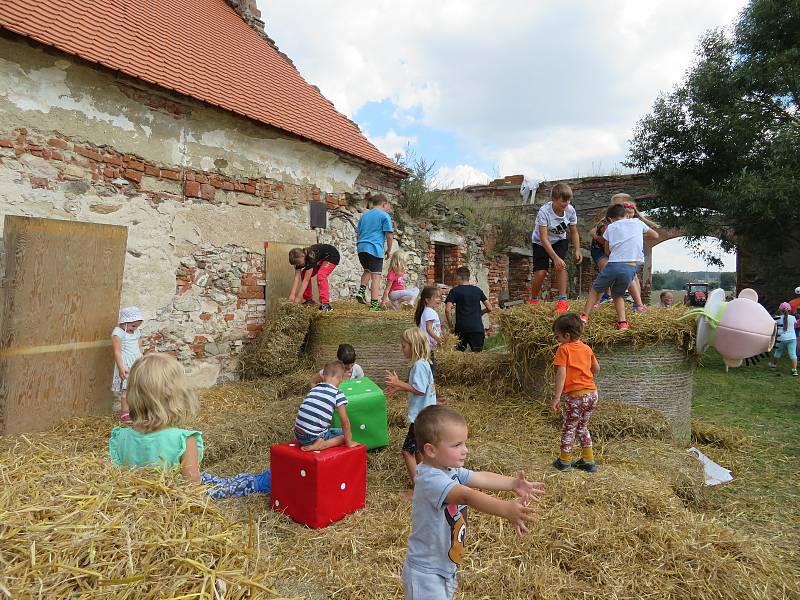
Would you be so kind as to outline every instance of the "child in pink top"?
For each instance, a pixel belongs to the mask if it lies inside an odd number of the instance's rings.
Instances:
[[[384,308],[390,306],[395,309],[399,309],[403,305],[409,307],[414,306],[420,289],[416,287],[406,288],[405,281],[405,274],[407,259],[406,255],[401,251],[396,251],[391,257],[386,278],[387,282],[384,291],[382,302]]]

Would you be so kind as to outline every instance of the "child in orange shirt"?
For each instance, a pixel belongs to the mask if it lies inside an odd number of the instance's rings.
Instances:
[[[577,313],[567,313],[558,317],[553,324],[553,331],[560,344],[553,362],[557,369],[555,390],[552,405],[553,412],[557,412],[564,399],[560,455],[552,464],[557,470],[564,471],[574,467],[592,473],[598,471],[593,456],[592,442],[587,423],[598,401],[598,395],[594,377],[600,370],[599,364],[590,347],[579,341],[584,325]],[[581,458],[572,463],[572,448],[577,432],[582,446]]]

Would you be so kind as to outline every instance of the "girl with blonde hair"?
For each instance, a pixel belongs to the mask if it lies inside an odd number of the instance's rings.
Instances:
[[[390,395],[400,391],[405,391],[408,395],[408,410],[407,419],[410,426],[402,448],[402,455],[407,468],[412,488],[414,484],[416,472],[416,465],[422,461],[422,455],[417,445],[414,429],[414,421],[421,410],[428,406],[437,404],[433,373],[429,362],[430,346],[424,334],[416,327],[412,327],[405,330],[401,335],[400,341],[403,354],[412,364],[409,374],[408,382],[403,382],[394,371],[386,371],[386,394]]]
[[[402,307],[413,307],[419,294],[419,288],[415,287],[407,288],[405,281],[407,262],[407,255],[401,251],[396,251],[391,257],[386,278],[387,282],[385,287],[381,305],[386,309],[389,305],[396,310]]]
[[[204,447],[202,436],[199,431],[181,428],[180,425],[193,417],[198,410],[198,402],[195,394],[188,384],[183,367],[170,354],[150,353],[138,360],[131,369],[128,380],[128,400],[132,427],[114,427],[109,440],[109,451],[112,463],[116,466],[170,468],[180,467],[181,473],[190,483],[211,486],[207,493],[214,499],[270,492],[270,470],[257,474],[242,474],[229,478],[222,478],[200,471]]]

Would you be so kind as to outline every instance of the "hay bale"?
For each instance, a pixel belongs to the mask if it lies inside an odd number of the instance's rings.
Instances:
[[[691,438],[693,443],[697,444],[713,446],[729,450],[740,451],[750,448],[754,442],[754,438],[738,428],[708,423],[695,419],[691,420]]]
[[[447,385],[481,385],[488,384],[503,387],[507,382],[507,377],[510,366],[510,355],[506,352],[485,351],[480,353],[462,352],[452,349],[448,349],[436,352],[436,377],[437,383]]]
[[[356,351],[357,361],[363,368],[367,376],[379,383],[383,381],[385,370],[394,370],[403,378],[408,370],[408,360],[403,356],[400,344],[400,335],[407,328],[414,326],[412,310],[398,311],[370,312],[366,306],[353,302],[338,302],[333,304],[334,311],[327,313],[318,313],[311,324],[308,342],[306,349],[316,367],[321,368],[326,362],[335,358],[339,344],[346,343],[353,345]]]
[[[660,411],[671,421],[676,439],[689,441],[691,429],[691,400],[695,357],[694,324],[692,320],[681,321],[685,308],[654,309],[629,315],[631,329],[627,331],[615,330],[616,318],[613,307],[609,303],[594,313],[581,339],[593,348],[602,369],[597,379],[598,389],[602,399],[614,400]],[[553,374],[551,362],[558,344],[552,332],[552,324],[556,315],[548,304],[524,305],[501,311],[498,317],[511,359],[511,373],[523,388],[542,389],[546,397],[552,388]]]

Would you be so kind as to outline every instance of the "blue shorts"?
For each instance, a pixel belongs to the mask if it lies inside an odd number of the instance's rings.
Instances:
[[[620,262],[608,262],[594,281],[593,286],[594,291],[598,292],[602,292],[610,287],[612,296],[617,297],[624,296],[631,282],[637,273],[638,265],[631,265]]]
[[[781,358],[785,350],[789,359],[792,360],[797,360],[797,338],[784,341],[777,341],[776,344],[774,354],[774,358]]]
[[[326,430],[319,434],[308,434],[299,430],[295,426],[294,430],[295,436],[301,446],[305,446],[313,444],[318,439],[326,440],[343,435],[343,430],[340,428],[331,428]]]
[[[590,246],[590,253],[592,259],[596,266],[600,260],[607,259],[607,257],[603,248],[599,247],[596,243],[592,242]]]

